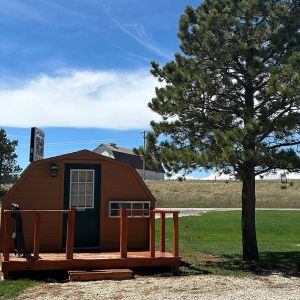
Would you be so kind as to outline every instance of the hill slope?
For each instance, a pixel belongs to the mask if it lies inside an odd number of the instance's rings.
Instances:
[[[164,181],[146,181],[147,185],[157,200],[156,207],[203,208],[207,208],[211,207],[216,208],[236,208],[241,207],[241,182],[237,181],[231,181],[227,184],[226,181],[188,181],[166,180]],[[257,197],[256,207],[261,208],[300,208],[300,180],[292,180],[293,185],[288,184],[286,189],[282,189],[280,181],[276,180],[259,180],[256,185]],[[8,190],[12,185],[7,185],[4,187]]]
[[[240,181],[231,181],[227,183],[224,181],[186,181],[167,180],[163,181],[146,181],[147,185],[157,200],[156,207],[177,207],[182,208],[186,207],[197,208],[203,208],[212,207],[216,208],[220,207],[233,208],[241,207],[241,191],[242,185]],[[276,180],[259,180],[256,185],[257,195],[257,207],[262,208],[300,208],[300,180],[294,180],[292,185],[288,184],[286,189],[282,189],[280,181]]]

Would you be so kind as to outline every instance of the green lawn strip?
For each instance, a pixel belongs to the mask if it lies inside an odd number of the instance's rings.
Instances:
[[[18,280],[6,280],[0,281],[0,299],[6,299],[15,297],[25,290],[26,289],[34,286],[38,284],[39,284],[39,282],[29,279],[20,279]]]
[[[248,264],[242,261],[242,247],[240,217],[240,212],[236,211],[234,212],[211,212],[199,217],[198,216],[186,217],[180,218],[180,253],[183,258],[185,267],[181,268],[184,272],[201,273],[226,274],[264,273],[277,272],[288,274],[300,274],[300,212],[280,211],[259,211],[256,213],[257,223],[257,237],[261,260],[256,263]],[[172,228],[171,224],[172,220],[168,219],[166,223],[167,249],[171,252],[172,238]],[[159,220],[157,220],[157,246],[159,235]]]

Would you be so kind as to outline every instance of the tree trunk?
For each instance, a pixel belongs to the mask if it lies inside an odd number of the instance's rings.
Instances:
[[[248,169],[245,173],[243,177],[242,200],[242,232],[243,254],[243,259],[247,261],[256,260],[260,259],[259,258],[256,235],[255,216],[255,204],[256,200],[255,189],[255,179],[254,168],[250,168],[251,170]]]
[[[2,188],[2,175],[3,161],[3,156],[1,151],[0,154],[0,191]]]

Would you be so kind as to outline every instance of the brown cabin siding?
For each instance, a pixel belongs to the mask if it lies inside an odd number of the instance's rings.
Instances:
[[[37,209],[42,210],[63,209],[64,195],[64,167],[66,163],[91,164],[97,164],[101,165],[100,188],[100,247],[103,249],[117,249],[119,246],[119,218],[108,218],[108,201],[113,200],[151,201],[151,208],[154,208],[155,200],[148,189],[135,170],[129,165],[107,158],[86,150],[78,152],[47,159],[32,163],[19,180],[7,194],[3,200],[3,209],[10,209],[11,203],[18,203],[21,209]],[[62,234],[63,218],[62,214],[54,213],[43,213],[41,217],[41,230],[40,247],[41,251],[57,251],[62,250]],[[148,220],[143,218],[133,218],[128,220],[128,248],[146,248],[148,244]],[[31,214],[23,214],[23,223],[26,248],[31,252],[33,245],[33,236],[34,216]],[[58,177],[52,178],[49,171],[52,161],[56,162],[59,168],[59,173]],[[1,223],[1,233],[3,228]],[[3,234],[0,235],[2,240]]]
[[[100,229],[101,231],[101,240],[103,249],[117,248],[119,244],[119,218],[109,218],[108,209],[109,211],[109,201],[113,200],[144,201],[150,201],[152,207],[154,207],[154,203],[145,192],[145,190],[141,184],[139,184],[139,176],[133,168],[123,164],[121,165],[105,163],[102,166],[102,171],[104,176],[102,176],[102,183],[103,201],[101,201],[101,213],[102,225]],[[148,219],[142,218],[130,218],[128,222],[128,245],[132,248],[146,248],[148,241]]]
[[[12,203],[16,203],[19,204],[21,209],[31,209],[44,210],[59,209],[60,195],[59,189],[60,177],[55,178],[51,178],[49,171],[50,164],[47,160],[33,163],[13,189],[3,200],[3,209],[10,209]],[[56,250],[58,246],[58,236],[57,236],[59,217],[57,213],[44,213],[41,217],[41,234],[40,245],[41,249],[50,250]],[[33,245],[33,238],[34,214],[22,214],[24,235],[26,247],[31,252]]]

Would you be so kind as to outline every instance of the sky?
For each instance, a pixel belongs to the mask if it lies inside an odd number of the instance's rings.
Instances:
[[[155,94],[155,87],[160,85],[150,73],[150,61],[154,60],[163,65],[173,59],[175,53],[179,51],[179,41],[176,36],[178,28],[178,20],[187,5],[198,6],[200,1],[188,0],[64,0],[0,0],[0,99],[1,109],[0,126],[6,130],[9,138],[19,140],[17,151],[19,164],[24,169],[29,162],[29,145],[30,127],[40,127],[45,133],[45,158],[82,149],[94,150],[98,144],[113,142],[123,147],[131,148],[143,145],[142,131],[150,129],[149,122],[160,118],[146,106]],[[206,176],[205,172],[198,171],[193,173],[194,178]]]

